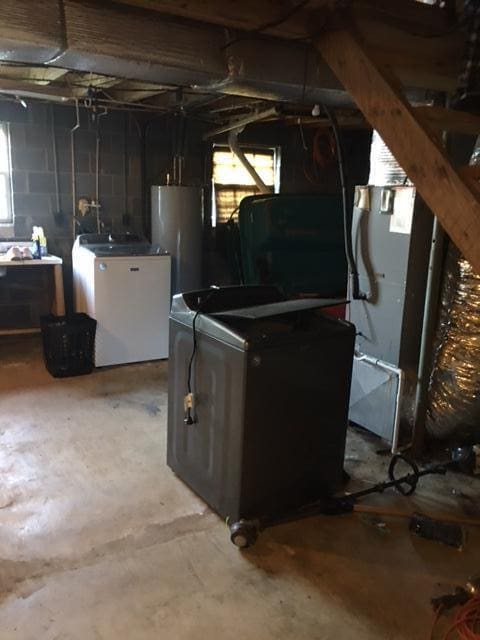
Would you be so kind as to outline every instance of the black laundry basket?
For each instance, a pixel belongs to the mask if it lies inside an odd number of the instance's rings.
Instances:
[[[83,313],[76,313],[66,316],[60,316],[50,315],[42,317],[41,322],[45,366],[51,375],[58,378],[81,375],[91,373],[94,367],[94,355],[96,324],[96,320]]]

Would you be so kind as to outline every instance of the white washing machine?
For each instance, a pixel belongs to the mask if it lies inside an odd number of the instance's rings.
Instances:
[[[145,239],[129,234],[81,234],[75,241],[72,252],[75,311],[86,313],[97,320],[95,352],[95,366],[99,367],[118,364],[168,358],[168,330],[170,303],[171,260],[169,255],[158,246],[149,244]]]

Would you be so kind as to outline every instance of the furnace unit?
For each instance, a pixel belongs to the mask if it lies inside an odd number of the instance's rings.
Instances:
[[[391,444],[393,449],[397,448],[402,425],[408,428],[412,420],[413,400],[416,385],[432,230],[432,215],[418,197],[413,186],[368,187],[357,187],[352,229],[354,252],[359,274],[360,290],[368,295],[366,300],[352,300],[347,309],[347,317],[355,325],[357,332],[350,405],[350,420],[375,433]]]

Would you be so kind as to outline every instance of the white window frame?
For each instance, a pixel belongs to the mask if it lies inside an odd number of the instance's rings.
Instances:
[[[14,209],[13,200],[12,177],[11,144],[10,127],[8,122],[0,122],[0,130],[4,135],[7,145],[7,166],[6,170],[0,170],[0,175],[5,175],[5,182],[7,186],[7,217],[5,218],[0,217],[0,236],[9,237],[13,235],[14,223]]]
[[[278,146],[274,146],[258,144],[250,144],[247,143],[239,145],[246,154],[258,152],[269,152],[273,153],[273,162],[274,176],[273,193],[278,194],[280,190],[281,160],[281,148]],[[212,227],[216,227],[217,223],[216,208],[216,202],[215,183],[212,176],[212,197],[211,208],[212,206],[211,221]],[[215,151],[230,151],[228,145],[215,143],[214,142],[212,152],[212,170],[214,161],[213,159]],[[239,184],[238,186],[243,186]]]

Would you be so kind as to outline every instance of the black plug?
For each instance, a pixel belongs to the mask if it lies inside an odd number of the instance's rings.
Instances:
[[[195,421],[192,416],[191,414],[191,410],[192,409],[188,408],[185,415],[184,422],[187,425],[191,425],[195,423]]]

